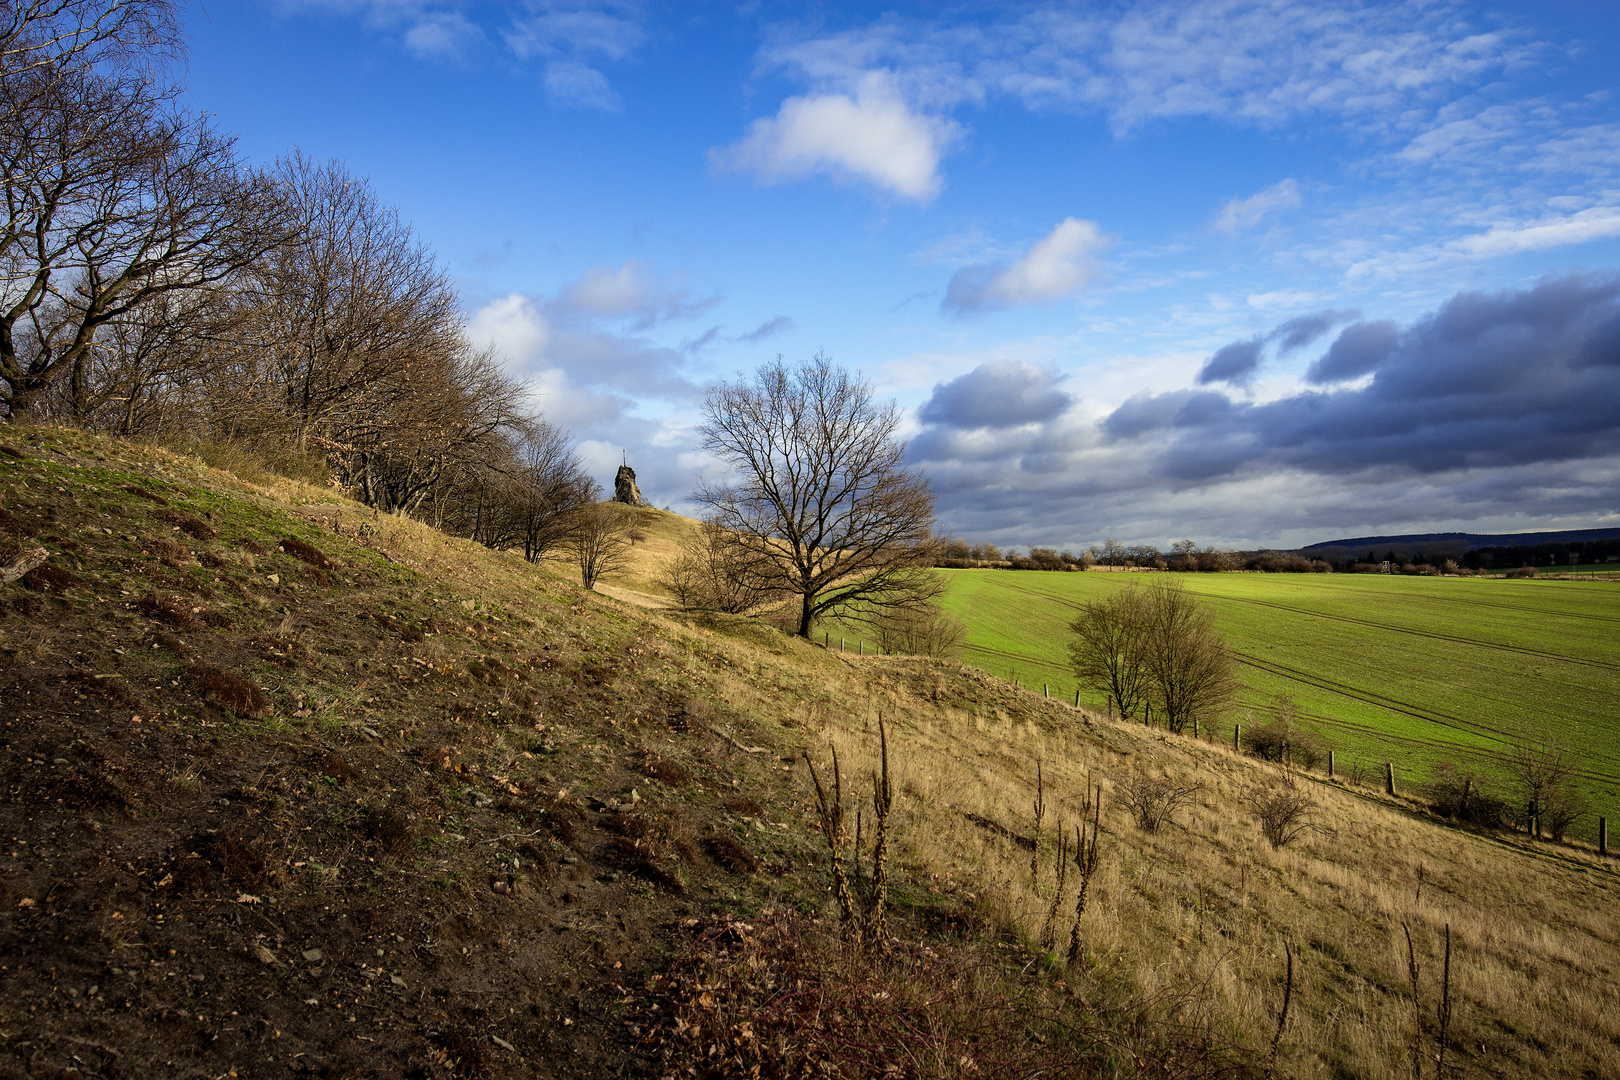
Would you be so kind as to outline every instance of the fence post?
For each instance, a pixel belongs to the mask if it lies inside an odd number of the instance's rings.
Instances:
[[[1047,683],[1043,683],[1043,698],[1049,697],[1049,687]]]
[[[1599,855],[1607,855],[1608,851],[1608,822],[1606,817],[1599,817]]]
[[[864,656],[864,640],[858,641],[858,655]]]
[[[1328,763],[1328,777],[1331,779],[1335,777],[1335,753],[1331,748],[1328,752],[1327,765]]]
[[[1386,761],[1385,765],[1386,777],[1386,793],[1392,797],[1396,794],[1394,769],[1392,763]]]
[[[1233,747],[1235,752],[1241,752],[1241,724],[1234,724]]]
[[[840,643],[840,652],[841,654],[845,652],[845,639],[841,636]]]
[[[1077,709],[1081,707],[1081,692],[1078,686],[1075,692],[1075,700],[1074,704]]]

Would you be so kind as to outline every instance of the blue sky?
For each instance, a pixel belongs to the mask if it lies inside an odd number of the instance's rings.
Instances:
[[[1286,546],[1346,535],[1453,528],[1504,530],[1620,524],[1620,10],[1608,4],[1356,4],[806,5],[457,3],[452,0],[242,0],[191,7],[188,93],[262,163],[294,149],[343,160],[411,221],[459,282],[473,339],[496,346],[548,415],[572,429],[604,482],[626,452],[649,498],[679,509],[708,462],[694,448],[701,387],[781,354],[794,361],[824,350],[904,405],[911,458],[934,479],[944,528],[1005,544],[1172,540]]]

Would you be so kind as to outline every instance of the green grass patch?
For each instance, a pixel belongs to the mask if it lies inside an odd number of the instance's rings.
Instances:
[[[1200,574],[1177,577],[1213,611],[1217,626],[1237,655],[1244,687],[1236,715],[1227,719],[1226,736],[1245,710],[1259,716],[1278,693],[1292,695],[1306,720],[1337,750],[1341,769],[1392,761],[1405,776],[1426,780],[1434,764],[1445,759],[1494,771],[1496,758],[1522,728],[1560,742],[1579,755],[1594,813],[1620,817],[1620,589],[1608,582],[1341,575]],[[1073,700],[1077,687],[1067,659],[1069,624],[1082,604],[1141,578],[1134,574],[951,570],[944,604],[969,627],[965,662],[1038,691],[1048,683],[1054,695]],[[1100,710],[1104,698],[1082,690],[1082,702]],[[1576,830],[1595,833],[1595,817]]]

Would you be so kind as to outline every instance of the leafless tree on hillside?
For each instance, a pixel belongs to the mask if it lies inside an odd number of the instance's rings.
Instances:
[[[178,113],[163,100],[163,89],[142,81],[85,69],[63,74],[36,72],[32,76],[50,82],[19,111],[0,110],[0,179],[4,186],[7,218],[0,234],[0,404],[8,415],[24,419],[56,378],[70,379],[69,400],[75,410],[88,410],[89,368],[102,330],[159,297],[219,284],[255,260],[274,239],[265,233],[263,208],[278,201],[274,189],[240,165],[232,142],[202,118]]]
[[[632,513],[622,504],[610,502],[597,502],[583,508],[573,515],[573,525],[566,542],[580,570],[582,583],[587,590],[594,590],[600,577],[623,567],[627,560],[629,548],[628,532]]]
[[[1212,718],[1229,707],[1237,688],[1233,658],[1213,626],[1211,616],[1179,581],[1158,577],[1146,589],[1145,665],[1151,696],[1171,731],[1179,734],[1202,718]]]
[[[599,498],[599,487],[590,477],[576,451],[568,432],[542,419],[536,419],[526,426],[517,445],[519,471],[515,478],[512,506],[526,559],[533,563],[567,538],[572,514]]]
[[[756,548],[713,520],[701,522],[697,533],[670,565],[665,574],[665,583],[682,607],[740,614],[749,612],[782,597],[775,561],[760,559]]]
[[[1544,827],[1555,840],[1562,840],[1569,826],[1589,809],[1580,792],[1578,771],[1572,755],[1560,744],[1535,737],[1527,731],[1519,734],[1505,756],[1504,762],[1518,799],[1517,816],[1520,823],[1539,834]]]
[[[1111,595],[1082,605],[1079,616],[1069,625],[1075,636],[1069,647],[1071,665],[1081,682],[1103,692],[1111,698],[1123,718],[1133,718],[1146,699],[1149,677],[1145,654],[1149,623],[1146,593],[1134,584],[1117,590]]]
[[[944,587],[932,567],[934,498],[924,475],[904,465],[904,444],[895,437],[901,416],[896,405],[876,403],[870,384],[821,356],[791,369],[781,359],[758,368],[752,379],[714,386],[705,398],[701,444],[735,472],[734,482],[702,485],[693,495],[772,572],[775,586],[800,598],[797,633],[807,637],[816,618],[834,612],[868,622],[881,610],[927,603]]]

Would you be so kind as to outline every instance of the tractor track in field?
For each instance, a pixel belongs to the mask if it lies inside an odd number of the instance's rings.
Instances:
[[[1286,611],[1306,616],[1414,636],[1535,657],[1546,661],[1578,665],[1616,672],[1620,672],[1620,664],[1586,658],[1574,657],[1536,649],[1404,627],[1341,615],[1333,615],[1269,601],[1212,594],[1200,594],[1208,598],[1248,604]]]
[[[1350,616],[1337,615],[1270,601],[1211,593],[1197,592],[1200,598],[1250,604],[1287,611],[1305,616],[1337,621],[1387,631],[1489,649],[1517,653],[1546,660],[1579,665],[1620,672],[1620,664],[1586,658],[1575,657],[1526,647],[1398,626]],[[1582,615],[1533,609],[1514,608],[1477,601],[1452,598],[1436,598],[1458,603],[1475,604],[1507,611],[1559,615],[1620,623],[1620,618]],[[1081,603],[1033,590],[1008,585],[1003,587],[1013,592],[1050,601],[1072,609],[1080,609]]]
[[[1318,676],[1276,662],[1233,651],[1239,662],[1266,672],[1389,711],[1460,732],[1487,737],[1507,745],[1514,739],[1513,733],[1481,724],[1471,725],[1462,720]],[[1345,719],[1311,711],[1301,711],[1300,716],[1319,725],[1355,733],[1375,742],[1489,762],[1496,757],[1491,751],[1451,741],[1397,733],[1367,722]],[[1036,670],[1051,670],[1055,665],[992,646],[972,645],[966,651],[980,653]],[[1620,773],[1579,767],[1574,772],[1593,783],[1620,784]]]

